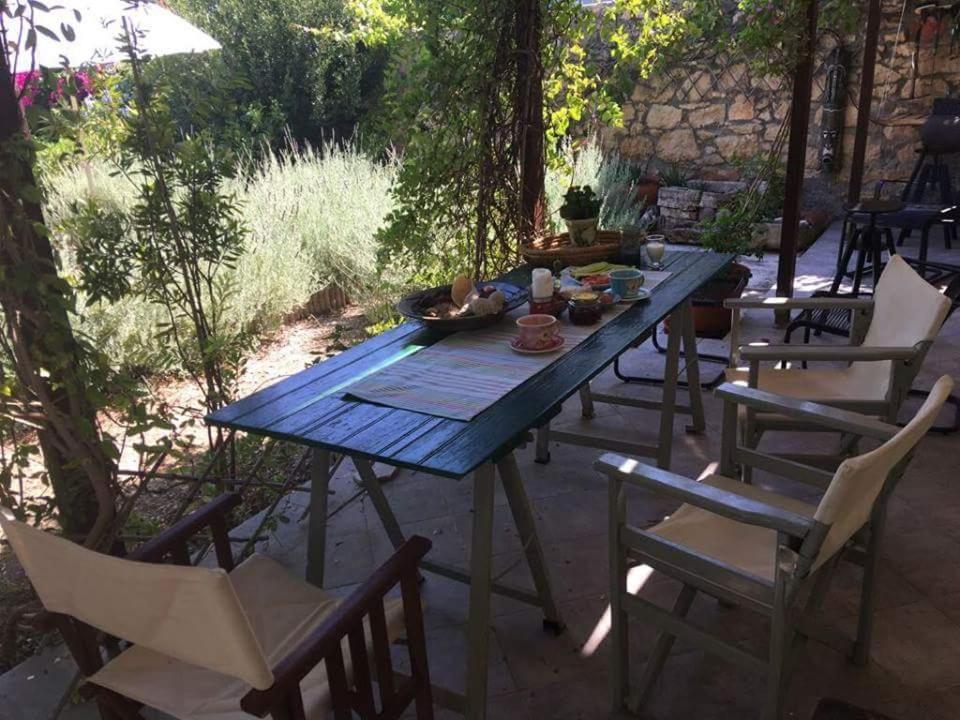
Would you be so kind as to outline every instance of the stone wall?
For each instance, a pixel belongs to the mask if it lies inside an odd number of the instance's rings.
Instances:
[[[673,67],[638,85],[624,107],[625,127],[605,131],[605,144],[640,162],[652,159],[652,165],[661,168],[677,161],[698,177],[724,179],[736,177],[733,158],[770,150],[790,106],[791,84],[778,78],[752,76],[745,63],[724,61],[698,66]],[[928,115],[935,97],[960,95],[960,51],[951,54],[948,26],[940,30],[939,51],[934,53],[934,33],[929,25],[924,31],[914,95],[911,99],[911,57],[919,19],[909,2],[899,36],[897,31],[902,9],[902,0],[884,0],[872,117],[866,160],[866,179],[907,177],[915,160],[920,134],[915,118]],[[846,107],[839,173],[824,180],[846,183],[857,115],[856,106],[862,56],[862,30],[845,41],[849,59]],[[825,73],[824,60],[837,41],[825,33],[819,42],[807,159],[808,175],[818,175],[819,137]]]

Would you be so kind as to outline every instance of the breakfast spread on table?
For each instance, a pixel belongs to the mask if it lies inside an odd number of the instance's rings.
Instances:
[[[518,334],[510,343],[511,348],[522,353],[544,353],[559,350],[564,343],[559,320],[567,312],[569,316],[569,326],[591,326],[602,322],[603,313],[622,303],[630,303],[649,298],[649,291],[643,287],[645,280],[644,273],[632,266],[603,261],[563,268],[557,262],[553,272],[545,268],[534,268],[531,273],[531,284],[525,288],[498,281],[475,282],[465,275],[458,275],[450,285],[424,290],[406,297],[398,304],[398,310],[406,317],[420,321],[437,331],[445,334],[489,327],[497,323],[510,311],[527,301],[529,314],[518,321]]]
[[[547,318],[557,321],[568,310],[570,321],[573,325],[588,326],[601,322],[603,312],[622,302],[629,303],[649,298],[649,292],[642,287],[645,281],[644,274],[635,267],[607,262],[595,262],[588,265],[559,268],[556,276],[545,268],[533,268],[529,290],[529,316],[519,319],[525,321],[529,318]],[[521,332],[510,344],[515,351],[530,353],[552,352],[563,347],[562,338],[531,344],[528,333],[523,332],[521,322]],[[560,329],[561,325],[542,320],[531,320],[547,327]]]

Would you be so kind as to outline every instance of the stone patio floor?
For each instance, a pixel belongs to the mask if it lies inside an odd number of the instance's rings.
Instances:
[[[873,662],[865,669],[854,668],[841,655],[813,641],[804,646],[790,690],[787,717],[807,720],[820,697],[837,697],[884,713],[897,720],[955,720],[960,714],[960,435],[927,437],[892,501],[879,584]],[[590,467],[599,450],[553,444],[550,465],[534,464],[532,445],[517,453],[567,630],[557,638],[542,632],[539,610],[495,596],[491,625],[488,717],[492,720],[547,719],[567,720],[608,717],[606,613],[607,607],[607,486]],[[644,717],[705,720],[757,717],[763,696],[763,679],[678,641]],[[466,564],[469,557],[472,483],[404,472],[384,488],[407,534],[422,534],[433,541],[435,558]],[[436,684],[462,691],[465,662],[468,587],[430,574],[423,585],[431,674]],[[392,552],[369,502],[360,499],[335,516],[329,524],[327,586],[346,594]],[[656,413],[599,404],[594,420],[582,420],[576,400],[568,402],[557,424],[588,433],[655,441]],[[0,719],[30,720],[49,717],[40,685],[62,684],[65,673],[48,660],[33,672],[33,693],[23,675],[17,687],[0,679]],[[708,430],[703,436],[685,434],[685,418],[677,417],[672,470],[695,477],[718,455],[720,403],[706,395]],[[761,649],[767,621],[744,610],[724,608],[700,595],[691,614],[706,629]],[[305,525],[295,522],[308,495],[296,492],[284,513],[289,517],[259,548],[300,574],[305,566]],[[494,574],[524,584],[530,583],[502,492],[498,490],[494,535]],[[834,226],[800,260],[796,285],[802,295],[828,284],[833,269],[838,231]],[[960,379],[960,319],[951,318],[929,356],[917,386],[924,387],[944,372]],[[855,622],[858,570],[845,566],[833,584],[825,608],[827,619],[852,633]],[[639,491],[631,497],[628,515],[636,525],[651,525],[675,509],[675,503]],[[626,355],[625,368],[631,372],[661,373],[662,359],[647,345]],[[634,620],[630,637],[634,678],[652,644],[653,631]],[[745,326],[747,339],[781,339],[769,313],[748,315]],[[357,491],[354,467],[346,462],[333,481],[332,508]],[[654,572],[640,592],[662,604],[672,603],[677,587]],[[654,397],[655,389],[620,384],[608,371],[595,381],[595,388]],[[761,293],[770,287],[778,256],[770,255],[759,265],[753,288]],[[802,498],[810,489],[761,476],[757,481]],[[826,436],[779,439],[781,446],[810,448]],[[88,706],[72,706],[61,717],[78,720],[95,717]],[[931,242],[932,258],[947,256],[938,237]],[[724,344],[703,340],[702,349],[725,354]],[[708,378],[722,366],[704,363],[702,371]],[[438,710],[444,720],[458,716]]]

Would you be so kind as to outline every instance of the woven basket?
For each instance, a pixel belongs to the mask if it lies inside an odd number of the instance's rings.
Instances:
[[[558,259],[564,266],[579,266],[601,261],[615,259],[620,253],[622,235],[620,231],[602,230],[597,232],[596,242],[590,246],[576,246],[571,243],[567,233],[543,237],[521,246],[521,254],[531,266],[552,268]]]

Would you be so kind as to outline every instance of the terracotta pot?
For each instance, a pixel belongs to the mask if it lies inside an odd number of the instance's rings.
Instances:
[[[697,337],[719,339],[724,337],[730,332],[732,321],[732,311],[723,307],[724,300],[741,296],[746,287],[751,275],[749,268],[735,262],[730,267],[726,275],[719,276],[702,287],[692,298],[694,327]],[[665,329],[669,332],[669,317],[664,324]]]
[[[636,184],[636,196],[638,201],[643,200],[646,208],[657,204],[659,189],[659,178],[655,176],[644,176],[637,179]]]

